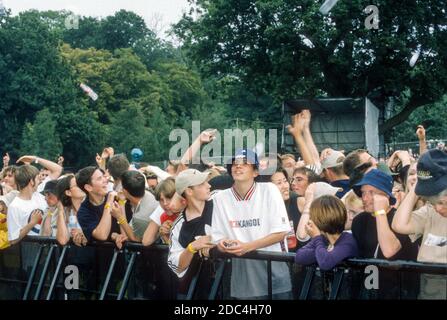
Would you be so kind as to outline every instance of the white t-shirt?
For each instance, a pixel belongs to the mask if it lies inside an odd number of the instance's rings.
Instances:
[[[37,188],[37,192],[39,193],[43,191],[45,187],[46,183],[52,180],[48,175],[38,186]]]
[[[32,195],[32,200],[23,200],[18,196],[13,200],[8,208],[7,222],[8,228],[8,240],[11,241],[18,239],[20,234],[20,230],[24,228],[30,221],[31,214],[34,209],[39,209],[45,212],[47,208],[47,204],[44,196],[37,192]],[[41,226],[40,224],[34,226],[32,230],[27,235],[39,235]]]
[[[225,238],[238,240],[245,243],[263,238],[273,233],[284,232],[289,232],[290,226],[285,205],[278,188],[273,183],[255,183],[244,198],[237,194],[233,188],[223,190],[214,196],[214,209],[212,217],[212,237],[214,243]],[[268,295],[267,282],[266,262],[243,259],[233,259],[232,265],[231,296],[239,298],[257,297]],[[272,262],[272,274],[273,294],[287,292],[291,290],[290,276],[287,264],[280,262]],[[288,251],[285,241],[282,247],[279,242],[259,250],[277,252]]]
[[[150,216],[150,220],[151,220],[155,223],[160,227],[161,225],[161,215],[165,212],[159,204],[158,207],[154,210]]]

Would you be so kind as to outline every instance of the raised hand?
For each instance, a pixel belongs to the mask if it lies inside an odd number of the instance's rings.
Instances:
[[[64,157],[63,156],[59,156],[57,160],[57,164],[60,166],[63,166],[64,161]]]
[[[211,129],[213,130],[207,130],[203,131],[200,135],[200,143],[202,144],[206,144],[211,142],[216,138],[216,134],[217,130],[215,129]]]
[[[301,111],[300,116],[303,122],[304,128],[308,128],[310,127],[311,115],[310,111],[307,109],[305,109]]]
[[[311,237],[313,238],[317,236],[321,235],[321,233],[319,229],[312,220],[309,220],[307,224],[305,226],[306,233]]]
[[[417,127],[416,134],[418,138],[420,141],[425,140],[426,136],[425,128],[421,125],[418,125]]]
[[[295,137],[301,135],[304,129],[304,122],[302,118],[301,119],[300,114],[296,114],[291,117],[292,124],[286,127],[291,135]]]
[[[15,162],[18,163],[22,162],[26,164],[30,164],[34,161],[35,161],[37,157],[35,156],[26,155],[21,157]]]
[[[3,158],[3,167],[7,167],[9,165],[10,159],[9,153],[6,153]]]

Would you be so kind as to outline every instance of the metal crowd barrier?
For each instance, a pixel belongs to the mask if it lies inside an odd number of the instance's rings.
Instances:
[[[73,245],[59,246],[54,238],[48,237],[28,236],[22,242],[40,244],[27,280],[22,300],[28,300],[37,275],[38,280],[33,299],[39,301],[45,286],[48,290],[44,299],[51,300],[57,287],[64,289],[58,283],[62,268],[68,252]],[[337,299],[347,270],[358,269],[363,269],[368,266],[374,265],[382,270],[387,270],[395,272],[408,272],[441,275],[447,276],[447,264],[424,263],[412,261],[391,261],[375,259],[349,259],[332,270],[333,278],[330,288],[328,299],[333,300]],[[113,242],[92,242],[88,246],[99,248],[107,248],[113,251],[112,259],[108,267],[105,279],[101,286],[98,299],[103,300],[109,295],[113,295],[108,292],[113,273],[116,267],[118,256],[124,252],[128,253],[130,256],[126,264],[120,287],[116,296],[117,301],[124,299],[130,282],[131,276],[134,271],[137,259],[145,250],[167,254],[169,246],[163,245],[154,245],[146,247],[139,243],[127,242],[122,249],[118,250]],[[294,263],[295,254],[263,251],[254,251],[236,259],[266,260],[267,264],[268,296],[272,300],[272,261]],[[224,275],[232,258],[236,257],[224,254],[215,250],[212,257],[215,268],[214,279],[209,290],[208,299],[213,301],[218,297],[218,293],[222,286]],[[320,271],[316,266],[303,266],[305,270],[303,283],[298,298],[300,300],[307,300],[315,275]],[[202,263],[200,263],[197,271],[190,282],[186,300],[193,300],[202,271]],[[0,268],[0,283],[22,283],[17,279],[4,279]],[[49,265],[54,262],[54,272],[48,285],[44,284],[49,274]],[[48,249],[39,276],[37,272],[45,249]],[[60,247],[60,254],[56,257],[55,250]]]

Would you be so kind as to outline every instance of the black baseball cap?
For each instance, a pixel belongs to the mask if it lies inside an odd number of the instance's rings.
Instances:
[[[41,194],[45,195],[47,193],[51,193],[56,195],[56,186],[58,181],[56,180],[51,180],[46,183],[44,188]]]
[[[447,153],[437,149],[431,149],[423,154],[420,158],[417,165],[417,178],[418,178],[415,190],[415,193],[420,196],[434,196],[440,193],[447,188]]]

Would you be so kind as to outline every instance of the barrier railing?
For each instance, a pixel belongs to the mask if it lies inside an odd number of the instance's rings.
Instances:
[[[26,243],[37,243],[38,247],[31,270],[26,281],[26,286],[22,297],[23,301],[29,299],[33,286],[35,286],[33,300],[40,300],[44,288],[48,290],[45,297],[46,301],[52,299],[56,289],[65,290],[64,286],[58,283],[66,257],[73,245],[59,246],[54,238],[48,237],[27,237],[21,242]],[[107,266],[106,276],[99,290],[84,290],[97,294],[99,300],[103,300],[107,297],[116,297],[117,301],[125,298],[132,275],[135,270],[137,259],[141,259],[142,254],[149,251],[160,255],[167,254],[169,248],[165,245],[154,245],[146,247],[139,243],[127,242],[122,249],[118,250],[113,242],[92,242],[87,246],[102,249],[113,250],[113,254],[110,262]],[[330,283],[327,299],[334,300],[338,298],[340,290],[347,274],[353,270],[361,270],[373,265],[379,269],[397,273],[400,279],[400,272],[420,273],[445,276],[447,281],[447,264],[424,263],[412,261],[393,261],[374,259],[349,259],[330,271],[332,281]],[[215,249],[211,257],[214,268],[213,280],[209,289],[208,300],[215,300],[222,286],[225,273],[233,258],[241,259],[262,260],[266,261],[268,296],[271,300],[273,296],[272,273],[272,262],[294,263],[294,253],[285,253],[262,251],[256,251],[248,253],[242,257],[236,257],[224,254]],[[307,300],[316,275],[325,274],[315,266],[303,266],[305,270],[300,291],[296,298],[302,300]],[[200,263],[196,273],[190,282],[186,297],[187,301],[194,298],[203,270]],[[116,268],[118,259],[124,252],[128,256],[124,269],[123,276],[118,279],[112,277]],[[112,278],[121,282],[118,292],[108,293]],[[22,280],[4,278],[0,267],[0,283],[18,283],[24,285]],[[55,269],[47,285],[46,280],[49,275],[49,271]],[[38,275],[38,270],[43,256],[44,258],[43,265]],[[175,283],[166,283],[171,288]],[[37,287],[35,281],[36,275],[38,280]],[[52,262],[54,267],[50,268]],[[172,274],[174,280],[176,276]]]

